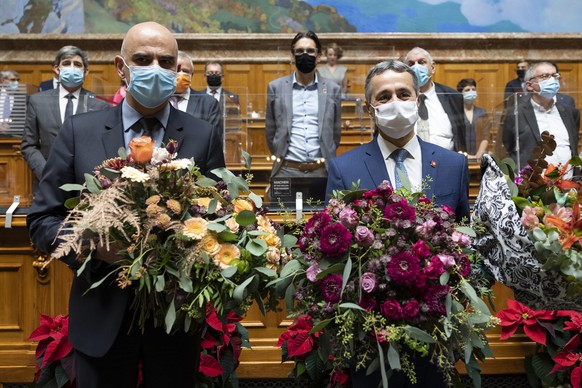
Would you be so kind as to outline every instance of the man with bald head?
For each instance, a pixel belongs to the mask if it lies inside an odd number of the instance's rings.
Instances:
[[[148,119],[152,137],[158,146],[172,138],[178,142],[178,158],[193,158],[203,174],[225,165],[219,140],[210,124],[171,107],[168,102],[175,89],[178,50],[177,43],[170,31],[157,23],[147,22],[132,27],[125,36],[120,54],[114,60],[118,74],[128,85],[126,98],[117,106],[107,110],[76,115],[66,119],[53,147],[40,183],[38,193],[30,209],[27,221],[32,242],[42,253],[51,254],[59,243],[59,229],[66,215],[65,201],[74,194],[58,189],[65,183],[84,183],[84,173],[89,173],[106,159],[116,157],[119,147],[127,147],[132,138],[142,135],[145,130],[142,118]],[[76,384],[78,388],[95,387],[136,387],[139,362],[145,387],[193,387],[198,366],[199,338],[181,333],[167,335],[162,327],[154,327],[154,321],[148,323],[143,333],[135,324],[131,307],[134,290],[119,288],[114,281],[107,281],[91,291],[89,286],[110,273],[118,256],[99,248],[94,252],[84,271],[74,278],[69,300],[69,339],[75,351]],[[80,268],[80,262],[73,255],[61,259],[74,270]]]

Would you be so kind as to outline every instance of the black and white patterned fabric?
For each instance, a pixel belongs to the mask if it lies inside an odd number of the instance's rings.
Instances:
[[[542,270],[542,265],[536,258],[535,248],[522,224],[516,207],[511,198],[509,188],[504,175],[490,155],[485,154],[482,158],[481,165],[482,177],[480,191],[475,204],[472,216],[472,224],[482,224],[485,228],[485,233],[477,237],[474,241],[474,247],[480,252],[484,259],[484,264],[497,280],[514,290],[516,300],[532,308],[539,309],[569,309],[582,311],[582,295],[574,297],[566,297],[567,282],[563,275],[556,272]]]

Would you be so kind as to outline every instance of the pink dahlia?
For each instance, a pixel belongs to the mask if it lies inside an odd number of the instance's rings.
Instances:
[[[346,252],[347,252],[351,244],[352,236],[348,229],[341,224],[337,223],[325,226],[322,231],[320,241],[320,249],[324,256],[331,258],[341,257]]]
[[[402,310],[402,314],[404,318],[408,319],[415,318],[418,314],[420,310],[420,306],[419,302],[415,299],[410,299],[407,303],[403,305]]]
[[[430,247],[427,245],[425,241],[421,240],[420,240],[413,244],[412,249],[413,254],[416,256],[420,259],[424,259],[428,258],[431,253],[430,251]]]
[[[383,303],[381,307],[381,311],[382,315],[389,319],[394,320],[398,319],[402,317],[402,308],[400,304],[397,300],[393,299],[388,299]]]

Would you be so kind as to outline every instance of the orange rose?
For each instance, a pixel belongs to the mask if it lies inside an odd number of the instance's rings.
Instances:
[[[130,142],[129,146],[131,153],[131,157],[137,162],[144,163],[150,161],[153,154],[155,143],[150,136],[142,136],[137,138],[133,138]]]
[[[238,213],[244,210],[254,211],[254,204],[251,202],[247,200],[243,199],[236,199],[233,204],[234,206],[234,213]]]

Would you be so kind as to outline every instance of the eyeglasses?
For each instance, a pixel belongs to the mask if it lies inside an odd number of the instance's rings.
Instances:
[[[529,80],[534,80],[538,79],[542,81],[548,80],[551,77],[558,79],[560,78],[560,74],[558,73],[554,73],[552,74],[544,74],[533,77]]]
[[[294,48],[292,51],[294,55],[298,56],[303,54],[306,53],[309,55],[314,56],[316,56],[318,53],[318,49],[316,48]]]
[[[212,76],[210,75],[221,76],[222,78],[222,74],[217,72],[207,72],[206,71],[205,76]]]

